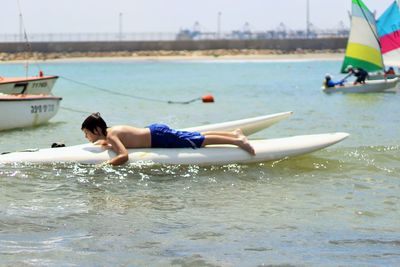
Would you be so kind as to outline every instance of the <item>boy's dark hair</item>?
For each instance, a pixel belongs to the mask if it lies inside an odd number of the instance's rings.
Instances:
[[[107,132],[106,129],[108,128],[105,121],[102,119],[99,112],[95,113],[93,113],[85,119],[83,123],[82,122],[81,130],[86,129],[93,133],[95,133],[94,131],[98,126],[101,130],[103,135],[107,136]]]

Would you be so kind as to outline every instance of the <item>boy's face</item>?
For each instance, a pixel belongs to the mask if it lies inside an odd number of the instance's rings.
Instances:
[[[90,140],[88,141],[94,143],[95,142],[99,140],[100,136],[101,135],[97,134],[97,130],[95,130],[95,133],[93,133],[87,129],[83,129],[84,134],[86,139]]]

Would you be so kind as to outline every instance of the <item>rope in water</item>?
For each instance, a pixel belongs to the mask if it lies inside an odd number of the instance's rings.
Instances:
[[[104,88],[86,83],[81,81],[76,80],[63,76],[59,77],[70,82],[84,86],[104,92],[116,95],[128,97],[140,100],[150,101],[155,102],[171,104],[189,104],[199,100],[203,100],[204,101],[202,97],[197,97],[193,99],[186,101],[182,101],[162,100],[158,99],[139,96],[118,92],[110,89]]]
[[[115,95],[118,95],[132,98],[142,100],[162,103],[173,104],[189,104],[199,100],[201,100],[205,103],[209,103],[214,102],[213,96],[209,95],[201,97],[197,97],[193,99],[185,101],[181,101],[163,100],[152,98],[138,96],[114,91],[109,89],[103,88],[83,82],[79,81],[63,76],[58,76],[70,82],[72,82],[84,86],[101,91]],[[25,42],[28,52],[32,54],[32,49],[27,33],[24,22],[24,19],[22,13],[22,9],[19,0],[17,0],[18,7],[20,15],[21,22],[23,30],[23,34]],[[82,113],[87,113],[87,112],[80,110],[66,107],[62,107],[63,109],[75,112]],[[26,76],[28,76],[28,67],[29,69],[28,59],[26,59],[26,65],[25,63],[26,72]],[[41,68],[36,60],[34,62],[40,72]]]

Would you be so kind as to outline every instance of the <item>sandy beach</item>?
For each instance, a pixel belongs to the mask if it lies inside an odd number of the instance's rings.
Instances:
[[[310,50],[299,50],[291,52],[287,52],[278,50],[228,50],[222,49],[220,50],[183,51],[146,51],[130,52],[126,51],[114,52],[84,52],[62,53],[0,53],[0,62],[6,63],[26,61],[26,60],[35,61],[94,61],[98,60],[102,61],[107,60],[168,60],[256,60],[322,60],[338,60],[343,58],[344,51],[338,50],[320,50],[316,51]]]

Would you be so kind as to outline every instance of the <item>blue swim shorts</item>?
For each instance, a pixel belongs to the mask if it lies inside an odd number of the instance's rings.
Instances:
[[[179,131],[171,128],[166,125],[157,123],[146,126],[150,129],[151,135],[151,147],[156,148],[193,148],[193,149],[201,147],[205,138],[205,137],[198,132]]]

